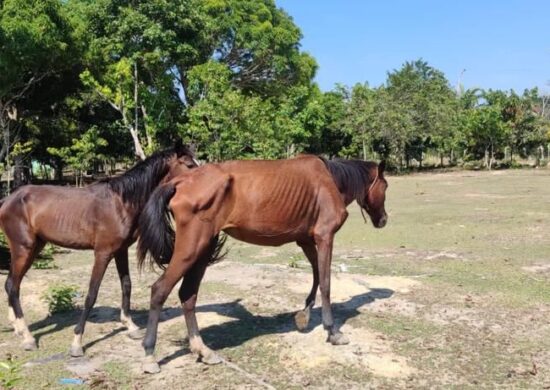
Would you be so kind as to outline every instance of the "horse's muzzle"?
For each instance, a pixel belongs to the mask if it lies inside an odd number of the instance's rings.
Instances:
[[[388,221],[387,215],[385,215],[379,219],[378,224],[377,222],[374,226],[377,228],[383,228],[387,223],[387,219]]]

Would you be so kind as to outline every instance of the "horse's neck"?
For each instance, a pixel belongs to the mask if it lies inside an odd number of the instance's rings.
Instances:
[[[371,182],[369,171],[367,166],[360,166],[343,163],[341,162],[339,173],[333,172],[333,177],[337,183],[338,189],[346,206],[364,195],[367,187],[370,186]],[[361,164],[360,162],[355,164]]]
[[[121,199],[126,210],[133,215],[137,215],[145,205],[153,191],[162,181],[166,175],[155,174],[148,172],[152,176],[146,177],[134,177],[122,176],[116,179],[119,183],[107,183]]]

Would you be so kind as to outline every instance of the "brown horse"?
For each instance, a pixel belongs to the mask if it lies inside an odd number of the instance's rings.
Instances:
[[[334,236],[347,218],[346,206],[355,200],[368,214],[377,229],[386,225],[387,217],[384,206],[387,183],[384,177],[384,163],[339,160],[330,162],[314,156],[302,156],[296,159],[276,161],[238,161],[207,165],[184,173],[156,190],[147,203],[139,219],[138,259],[142,266],[148,252],[158,265],[168,264],[164,273],[152,286],[150,314],[143,344],[146,356],[143,368],[146,372],[158,372],[160,368],[153,357],[160,311],[167,297],[177,282],[184,277],[179,291],[189,336],[191,350],[199,355],[203,362],[210,364],[220,363],[221,359],[204,344],[200,336],[195,314],[195,307],[199,286],[207,266],[219,252],[218,234],[222,231],[235,238],[252,244],[276,246],[295,241],[303,250],[313,268],[313,285],[303,310],[296,314],[296,325],[303,330],[309,322],[309,314],[319,286],[321,290],[323,324],[328,333],[328,341],[335,345],[348,344],[348,340],[334,324],[330,301],[330,269]],[[171,228],[168,209],[168,204],[175,221],[175,233]]]
[[[114,257],[122,288],[121,322],[128,328],[130,336],[139,337],[139,330],[129,315],[131,288],[128,261],[128,248],[136,239],[136,229],[138,216],[153,190],[164,180],[168,181],[181,172],[197,165],[191,152],[178,141],[173,148],[157,153],[138,164],[120,176],[103,180],[84,188],[44,185],[25,185],[0,201],[0,225],[6,236],[11,254],[10,270],[5,284],[9,305],[9,319],[18,335],[23,336],[23,347],[27,350],[36,349],[36,343],[25,322],[20,302],[20,284],[35,258],[47,242],[72,249],[94,249],[95,260],[83,312],[75,329],[75,336],[70,351],[72,356],[83,356],[82,337],[87,317],[96,300],[99,287],[110,260]]]

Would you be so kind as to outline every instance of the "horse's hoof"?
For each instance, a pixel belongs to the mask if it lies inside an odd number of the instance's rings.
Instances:
[[[35,340],[27,340],[22,343],[23,349],[26,351],[32,351],[37,350],[37,345]]]
[[[332,345],[344,345],[349,344],[349,340],[347,336],[342,333],[339,332],[334,334],[329,335],[329,337],[328,342],[329,340]]]
[[[223,362],[223,360],[219,355],[212,351],[205,355],[201,355],[201,360],[204,364],[211,365],[215,365],[219,364]]]
[[[84,352],[82,346],[71,346],[70,351],[70,353],[69,351],[71,357],[80,357],[84,356]]]
[[[303,310],[297,312],[294,318],[295,318],[295,322],[296,326],[299,331],[305,331],[309,323],[309,312],[307,312]]]
[[[127,336],[131,339],[136,340],[143,339],[145,335],[146,329],[134,329],[136,330],[129,331],[127,332]]]
[[[147,361],[142,364],[142,371],[145,373],[152,374],[156,374],[160,372],[161,370],[159,364],[155,361]]]

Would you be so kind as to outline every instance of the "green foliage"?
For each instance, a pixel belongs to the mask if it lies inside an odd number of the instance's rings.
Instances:
[[[299,268],[299,263],[297,263],[301,260],[301,256],[299,255],[292,255],[289,260],[288,265],[291,268]]]
[[[59,284],[56,284],[49,287],[45,293],[43,294],[42,298],[48,305],[49,314],[53,314],[73,310],[75,306],[74,300],[78,293],[78,289],[76,286]]]
[[[48,242],[45,247],[40,253],[32,265],[32,269],[56,269],[58,268],[54,261],[54,254],[58,251],[56,247]]]
[[[16,384],[22,379],[20,375],[21,368],[21,364],[14,360],[12,356],[8,356],[5,361],[0,361],[0,388],[5,389],[11,389],[15,388]]]
[[[314,58],[300,50],[301,31],[289,15],[272,0],[96,0],[41,1],[5,0],[0,11],[0,138],[4,141],[0,150],[0,163],[10,156],[12,165],[31,165],[30,160],[53,167],[59,180],[65,166],[72,168],[80,185],[85,171],[107,164],[125,161],[136,155],[142,158],[168,143],[177,135],[194,144],[200,158],[210,161],[247,158],[287,158],[304,151],[327,155],[369,159],[385,158],[392,167],[403,168],[423,164],[428,153],[453,164],[466,160],[483,160],[486,167],[503,158],[504,149],[511,151],[512,157],[542,156],[539,150],[550,142],[550,116],[541,107],[548,102],[535,89],[519,94],[513,92],[452,89],[443,73],[422,60],[411,61],[388,73],[386,83],[374,88],[363,82],[350,87],[337,85],[334,90],[322,93],[313,81],[317,66]]]
[[[79,174],[81,177],[85,171],[92,168],[94,162],[105,157],[101,152],[102,148],[107,146],[107,141],[101,137],[97,128],[93,126],[78,139],[73,139],[71,147],[63,147],[59,148],[51,147],[47,149],[49,153],[62,159],[77,172],[77,178]],[[83,184],[77,181],[77,184]]]
[[[20,92],[31,79],[35,79],[66,65],[70,55],[70,49],[73,44],[71,34],[71,27],[66,19],[60,2],[56,0],[5,0],[1,3],[0,18],[0,40],[1,44],[0,57],[0,99]]]

